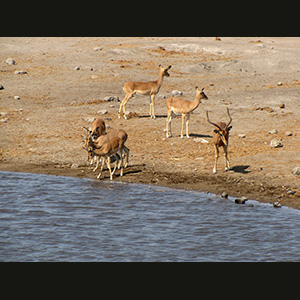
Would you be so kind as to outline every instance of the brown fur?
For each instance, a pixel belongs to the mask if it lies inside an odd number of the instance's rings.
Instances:
[[[171,65],[166,68],[164,68],[160,65],[159,64],[160,70],[159,76],[158,80],[154,81],[144,82],[126,82],[123,87],[123,89],[126,95],[125,96],[124,100],[121,102],[118,114],[118,118],[121,118],[121,112],[123,108],[123,115],[126,120],[126,112],[125,107],[128,101],[132,98],[134,94],[145,95],[150,95],[150,117],[154,119],[157,117],[155,117],[154,106],[154,99],[156,94],[158,93],[163,82],[163,77],[165,76],[169,77],[170,76],[168,72],[167,72],[171,67]]]

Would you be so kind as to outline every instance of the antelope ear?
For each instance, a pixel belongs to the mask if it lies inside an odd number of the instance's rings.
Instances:
[[[162,66],[163,65],[159,64],[159,67],[162,68]]]
[[[229,126],[227,129],[229,132],[232,128],[232,126]]]

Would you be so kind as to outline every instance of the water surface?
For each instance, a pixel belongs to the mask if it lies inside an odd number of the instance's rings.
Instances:
[[[254,204],[254,207],[235,204],[232,198],[227,199],[199,192],[178,190],[162,187],[66,177],[22,173],[0,172],[0,261],[299,261],[300,247],[300,233],[299,229],[300,211],[283,207],[277,210],[270,205],[251,201],[245,202]]]

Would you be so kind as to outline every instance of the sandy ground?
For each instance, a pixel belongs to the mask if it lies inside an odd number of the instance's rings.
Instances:
[[[5,88],[0,91],[1,134],[0,143],[0,170],[19,171],[96,178],[87,162],[87,154],[82,148],[83,126],[90,126],[94,117],[102,117],[110,129],[122,128],[128,132],[127,146],[130,150],[130,164],[121,179],[117,170],[115,180],[153,184],[206,191],[219,194],[225,192],[236,197],[243,196],[265,202],[279,201],[283,204],[300,209],[300,177],[291,173],[292,168],[300,166],[299,138],[300,134],[300,58],[299,54],[300,38],[258,37],[221,37],[220,41],[212,37],[170,37],[104,38],[46,37],[0,37],[0,84]],[[157,117],[154,121],[149,116],[149,97],[133,97],[126,107],[130,114],[128,120],[118,119],[117,114],[120,103],[103,101],[105,97],[115,96],[124,99],[122,87],[126,81],[149,81],[158,79],[159,65],[173,65],[156,99],[155,110]],[[173,137],[167,140],[165,131],[166,115],[165,99],[171,96],[173,90],[182,91],[184,99],[193,100],[195,96],[195,86],[204,87],[209,100],[203,100],[190,119],[190,139],[180,139],[181,117],[175,118],[172,123]],[[205,110],[209,110],[211,121],[227,121],[226,106],[230,109],[233,127],[230,133],[229,158],[233,169],[225,173],[222,149],[218,165],[218,173],[213,175],[214,153],[212,142],[212,126],[206,122]],[[270,142],[273,138],[280,139],[284,147],[270,148]],[[14,58],[15,64],[6,64],[7,58]],[[103,174],[104,180],[109,180],[109,174],[107,170]],[[208,143],[196,142],[199,137],[205,139]],[[97,112],[107,110],[104,116]],[[27,74],[14,74],[23,70]],[[278,132],[270,135],[275,128]]]

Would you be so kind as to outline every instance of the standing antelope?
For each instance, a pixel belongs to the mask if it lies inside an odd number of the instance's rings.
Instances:
[[[166,100],[166,104],[168,115],[166,121],[166,136],[167,138],[172,137],[171,126],[172,117],[173,117],[177,114],[181,114],[182,116],[181,138],[183,138],[183,133],[184,123],[186,120],[186,137],[189,138],[189,121],[191,113],[198,107],[201,102],[201,99],[208,99],[208,98],[203,91],[204,89],[203,87],[201,91],[196,86],[196,96],[193,102],[176,97],[171,97]]]
[[[229,117],[229,121],[227,124],[224,122],[220,122],[214,123],[210,121],[208,115],[208,111],[206,111],[207,121],[211,124],[215,126],[213,132],[213,143],[215,151],[215,164],[213,169],[213,173],[216,173],[217,169],[217,163],[219,156],[219,147],[223,147],[224,152],[225,166],[225,171],[227,171],[231,169],[228,158],[228,151],[229,133],[230,129],[231,130],[232,126],[228,126],[231,124],[232,119],[230,115],[228,107],[227,109],[227,113]]]
[[[125,119],[127,119],[126,115],[125,106],[129,100],[134,94],[143,95],[150,95],[150,117],[154,119],[157,117],[155,117],[154,106],[154,100],[155,96],[159,91],[162,85],[163,81],[163,77],[165,76],[169,77],[170,76],[168,72],[167,72],[171,67],[171,65],[166,68],[164,68],[160,65],[159,64],[160,70],[159,76],[158,80],[154,81],[144,82],[126,82],[123,87],[123,89],[126,94],[124,100],[121,102],[118,114],[118,117],[120,120],[121,116],[121,112],[123,107],[123,115]]]
[[[102,163],[100,172],[96,179],[100,179],[103,170],[105,161],[106,161],[110,174],[110,180],[114,179],[113,178],[113,175],[116,169],[116,167],[118,163],[119,157],[121,160],[121,171],[120,176],[123,176],[123,164],[122,153],[124,145],[123,141],[118,137],[114,137],[103,145],[102,147],[98,149],[94,148],[90,148],[88,151],[89,158],[93,159],[94,155],[102,158]],[[119,155],[116,155],[117,161],[115,162],[115,166],[113,172],[111,170],[111,165],[110,156],[117,154]]]
[[[116,130],[110,131],[109,133],[102,135],[100,135],[97,139],[97,129],[95,132],[89,139],[87,146],[90,146],[97,149],[101,148],[102,146],[113,138],[115,137],[119,137],[123,142],[123,149],[126,154],[126,162],[124,166],[125,169],[128,165],[129,161],[129,155],[130,149],[125,146],[126,140],[127,142],[128,135],[126,131],[122,129],[118,129]],[[99,160],[98,159],[97,165],[93,171],[97,169],[99,164]],[[117,167],[120,168],[120,166]]]

